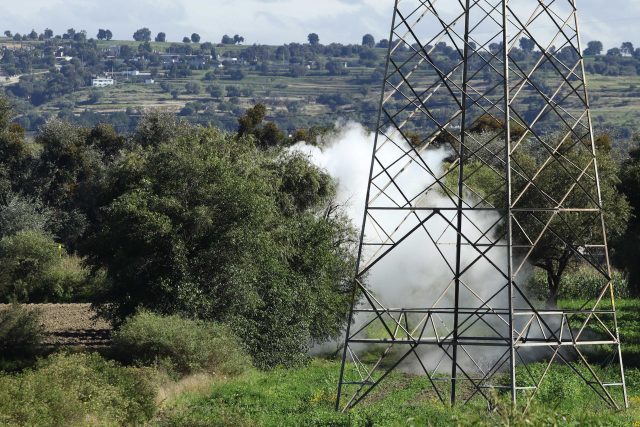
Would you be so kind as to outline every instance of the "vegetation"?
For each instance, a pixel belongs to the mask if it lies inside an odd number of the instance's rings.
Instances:
[[[20,366],[22,362],[31,362],[33,358],[42,352],[44,330],[42,326],[39,311],[29,310],[17,305],[12,306],[0,309],[0,362],[3,368],[14,366]]]
[[[42,322],[37,311],[16,305],[0,307],[0,351],[4,373],[0,374],[0,424],[5,425],[426,425],[629,425],[640,420],[640,348],[638,300],[621,300],[617,305],[632,405],[631,411],[616,413],[602,407],[566,367],[554,365],[535,405],[527,413],[509,408],[507,395],[495,394],[495,411],[487,412],[485,403],[473,399],[468,407],[449,408],[435,403],[424,378],[397,372],[389,377],[392,393],[378,393],[347,415],[333,411],[339,361],[309,358],[309,350],[316,344],[340,337],[346,325],[355,255],[355,230],[335,202],[336,182],[304,156],[291,153],[286,147],[302,140],[313,141],[330,127],[310,125],[333,122],[337,116],[366,120],[374,110],[384,51],[390,43],[365,34],[360,45],[322,44],[319,34],[310,33],[305,44],[293,43],[282,46],[244,46],[244,37],[225,35],[217,46],[192,33],[180,43],[167,43],[167,34],[141,27],[133,36],[134,41],[113,41],[110,29],[99,29],[96,41],[74,28],[57,37],[49,30],[21,35],[8,31],[1,42],[0,81],[8,98],[0,99],[0,302],[93,302],[100,315],[114,324],[113,341],[103,354],[67,353],[43,344]],[[613,279],[619,297],[640,293],[636,248],[639,237],[640,151],[625,157],[637,126],[632,106],[640,80],[613,80],[612,75],[635,76],[640,68],[640,51],[628,42],[601,55],[605,46],[595,40],[587,45],[587,68],[594,74],[596,101],[617,108],[594,119],[598,126],[612,125],[615,138],[599,137],[597,154],[610,238],[618,268]],[[540,242],[530,261],[536,266],[530,286],[533,295],[557,307],[577,308],[577,297],[597,295],[603,280],[574,260],[569,247],[552,238]],[[558,200],[569,180],[557,162],[552,162],[538,175],[538,185]],[[470,183],[491,199],[497,178],[482,165],[467,162],[476,171]],[[535,147],[528,147],[516,159],[519,172],[531,175],[547,158]],[[591,220],[576,215],[552,226],[560,235],[577,230],[597,231]],[[567,144],[585,148],[576,139],[557,147],[576,164],[585,165],[591,152],[567,149]],[[89,89],[91,77],[114,71],[119,81],[115,88]],[[541,55],[525,37],[513,53],[532,63]],[[504,124],[481,117],[472,131],[485,136],[502,129]],[[449,64],[456,55],[446,43],[434,46],[433,61]],[[177,392],[167,399],[158,399],[163,387],[189,391],[189,381],[202,382],[195,392]],[[545,204],[538,193],[528,192],[520,201],[524,206]],[[597,99],[613,81],[615,99]],[[576,193],[569,202],[584,206],[588,194]],[[169,106],[169,111],[146,111],[140,106]],[[585,355],[595,364],[603,360],[597,351]],[[595,321],[586,333],[601,334]],[[407,135],[419,142],[420,135],[409,128]],[[539,372],[545,366],[534,364],[528,368]]]
[[[311,33],[306,43],[290,43],[280,46],[244,45],[244,37],[225,35],[219,44],[199,40],[197,32],[183,38],[189,43],[171,43],[164,32],[159,32],[152,42],[150,29],[142,28],[136,32],[134,41],[112,40],[109,29],[98,31],[97,40],[72,29],[61,35],[37,37],[16,43],[12,40],[0,39],[0,49],[7,50],[0,61],[0,84],[17,106],[20,113],[19,122],[26,130],[35,131],[50,117],[57,117],[90,127],[102,122],[110,123],[122,131],[133,131],[144,107],[168,107],[196,123],[210,123],[227,130],[235,129],[236,117],[244,110],[259,101],[268,107],[269,121],[290,132],[317,124],[330,124],[343,117],[357,120],[372,127],[371,118],[377,107],[377,94],[382,77],[387,40],[376,41],[370,34],[364,35],[361,44],[322,43],[319,34]],[[598,41],[588,44],[586,67],[590,75],[594,122],[601,128],[613,128],[618,135],[616,149],[625,155],[633,133],[638,131],[638,51],[629,42],[607,55],[598,55]],[[185,85],[216,80],[219,86],[233,85],[239,89],[222,97],[191,92]],[[524,64],[538,62],[539,54],[524,37],[513,53]],[[91,77],[115,73],[116,85],[97,92],[91,88]],[[446,64],[452,60],[453,49],[442,42],[436,46],[432,54],[437,64]],[[557,54],[562,61],[570,56],[569,51],[561,48]],[[202,109],[185,109],[186,104],[200,102]],[[341,94],[338,103],[320,96]],[[409,56],[410,51],[400,45],[399,51]],[[149,74],[134,76],[130,70]],[[432,103],[444,102],[436,95]],[[172,88],[165,91],[160,84]],[[156,84],[147,84],[150,77]],[[538,77],[544,79],[544,71]]]
[[[113,338],[114,350],[120,359],[130,363],[152,366],[157,365],[172,372],[176,372],[183,375],[201,372],[211,372],[220,375],[230,375],[242,373],[251,366],[251,361],[244,353],[237,338],[228,327],[212,323],[187,320],[175,315],[171,316],[162,316],[148,312],[141,312],[129,318],[115,334]]]
[[[39,362],[36,368],[12,375],[0,374],[0,424],[7,426],[49,426],[122,425],[138,425],[150,419],[154,415],[156,391],[153,382],[154,375],[151,371],[135,368],[127,368],[105,360],[97,354],[78,354],[72,355],[58,354]]]

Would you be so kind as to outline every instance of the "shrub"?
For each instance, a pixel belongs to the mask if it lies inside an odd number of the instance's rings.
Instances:
[[[40,317],[40,312],[34,310],[30,310],[18,305],[13,305],[6,308],[0,308],[0,355],[4,361],[22,359],[28,359],[37,355],[41,351],[44,332]]]
[[[604,277],[592,268],[586,266],[582,266],[574,270],[566,272],[562,277],[559,295],[560,299],[586,299],[596,297],[598,293],[606,283]],[[547,282],[546,272],[536,268],[528,286],[531,295],[537,299],[542,300],[546,299],[549,292]],[[612,279],[616,297],[623,298],[629,296],[629,286],[627,278],[620,271],[614,271]]]
[[[28,370],[18,374],[0,376],[0,424],[4,426],[35,426],[138,425],[154,416],[156,391],[155,387],[149,379],[154,377],[147,369],[125,368],[114,362],[105,360],[97,354],[56,354],[41,362],[32,370]]]
[[[188,320],[176,315],[164,316],[144,311],[128,319],[114,335],[113,341],[116,353],[126,361],[141,364],[162,364],[182,374],[187,374],[200,371],[211,371],[224,374],[237,374],[250,367],[250,358],[244,354],[236,337],[227,326],[210,322]]]
[[[0,262],[3,267],[0,271],[0,301],[7,302],[31,302],[29,303],[85,301],[91,298],[92,288],[95,284],[89,280],[89,270],[82,266],[80,258],[67,255],[65,250],[48,235],[40,231],[34,230],[24,230],[14,235],[5,237],[0,240]]]

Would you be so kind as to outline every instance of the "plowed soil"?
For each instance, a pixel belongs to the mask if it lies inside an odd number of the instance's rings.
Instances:
[[[32,304],[24,306],[31,310],[37,310],[41,312],[42,322],[46,332],[45,343],[55,347],[82,347],[98,349],[109,345],[111,332],[110,324],[101,319],[97,318],[96,313],[91,308],[90,304]],[[7,307],[7,305],[0,305],[0,310]]]

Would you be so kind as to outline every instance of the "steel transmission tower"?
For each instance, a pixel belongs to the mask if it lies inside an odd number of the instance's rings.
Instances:
[[[628,407],[607,245],[598,164],[598,143],[593,134],[575,0],[395,0],[395,4],[361,239],[351,318],[347,332],[336,407],[345,411],[383,388],[397,369],[422,374],[426,392],[446,404],[493,398],[491,388],[510,394],[513,403],[527,407],[553,374],[555,363],[578,378],[610,407]],[[551,283],[567,268],[589,269],[599,282],[585,293],[584,304],[565,311],[536,301],[528,288],[534,268],[543,272],[544,281]]]

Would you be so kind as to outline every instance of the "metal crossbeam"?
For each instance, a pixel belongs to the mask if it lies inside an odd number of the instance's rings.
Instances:
[[[575,0],[395,0],[366,200],[351,313],[345,341],[336,408],[346,411],[383,387],[388,376],[409,366],[428,379],[428,386],[441,403],[466,403],[478,398],[493,401],[489,389],[510,393],[511,402],[528,409],[556,363],[565,366],[609,406],[616,408],[628,406],[611,276],[596,153]],[[548,241],[561,245],[570,259],[593,270],[601,279],[600,291],[576,310],[542,309],[527,294],[530,267],[538,262],[536,257]],[[588,355],[588,349],[610,349],[616,374],[596,368]],[[535,49],[525,54],[518,47],[522,37],[530,39]],[[447,161],[434,165],[432,153],[447,150]],[[412,294],[397,305],[402,289],[412,286]],[[547,181],[551,172],[563,185],[551,187]],[[544,361],[541,370],[530,369],[529,362]],[[496,183],[489,190],[478,183],[484,180]]]

